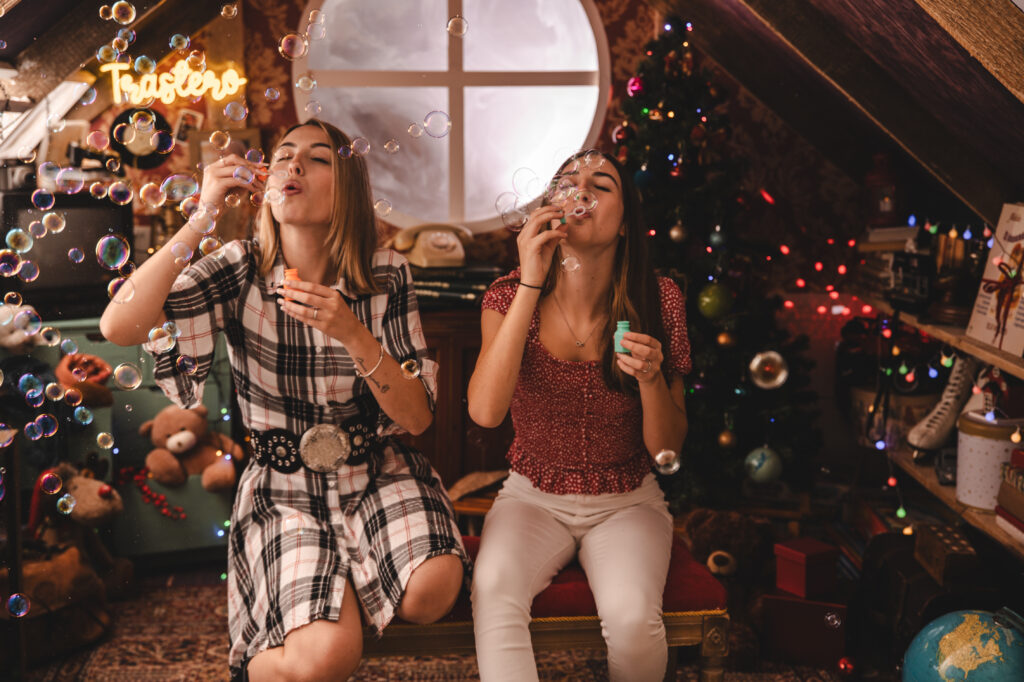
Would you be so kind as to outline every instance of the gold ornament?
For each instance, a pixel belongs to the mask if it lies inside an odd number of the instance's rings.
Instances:
[[[718,442],[721,447],[726,448],[732,448],[736,443],[736,437],[735,433],[728,429],[724,429],[718,436]]]
[[[660,121],[664,118],[660,109],[654,108],[649,113],[649,119],[653,121]]]
[[[717,341],[720,346],[727,347],[731,347],[735,345],[736,340],[733,334],[727,331],[724,331],[719,333],[717,337]]]
[[[671,229],[670,227],[669,235],[672,241],[679,243],[684,241],[687,236],[687,231],[681,222],[675,224]]]
[[[782,356],[774,351],[763,351],[754,356],[749,365],[751,379],[756,386],[763,389],[775,389],[781,387],[788,378],[788,365]]]

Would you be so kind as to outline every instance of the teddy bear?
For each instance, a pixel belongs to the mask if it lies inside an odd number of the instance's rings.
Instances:
[[[148,436],[155,447],[146,457],[145,463],[154,480],[162,484],[175,487],[183,485],[191,474],[201,474],[201,483],[204,489],[211,492],[230,490],[236,482],[235,462],[243,462],[245,455],[243,449],[227,436],[209,430],[207,421],[208,409],[202,405],[187,410],[171,404],[156,414],[154,418],[144,422],[139,429],[140,435]]]
[[[94,530],[124,511],[124,505],[119,493],[110,485],[99,479],[95,470],[86,466],[78,467],[66,461],[39,474],[33,491],[29,519],[29,536],[49,548],[62,548],[70,546],[77,548],[82,560],[102,580],[106,596],[113,598],[123,593],[130,583],[133,575],[133,565],[128,559],[112,556]]]

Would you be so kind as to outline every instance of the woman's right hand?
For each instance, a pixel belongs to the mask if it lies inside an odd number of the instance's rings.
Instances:
[[[204,168],[200,201],[202,205],[211,204],[219,208],[224,205],[226,195],[233,189],[238,188],[251,192],[265,192],[266,167],[250,162],[235,154],[230,154],[222,157]],[[245,182],[245,177],[236,178],[234,174],[239,167],[246,167],[252,172],[253,178],[251,182]]]
[[[567,225],[559,224],[552,229],[548,229],[551,224],[564,216],[563,207],[555,205],[544,205],[533,211],[517,238],[517,242],[521,272],[520,281],[535,286],[542,286],[547,276],[551,263],[554,250],[566,237]]]

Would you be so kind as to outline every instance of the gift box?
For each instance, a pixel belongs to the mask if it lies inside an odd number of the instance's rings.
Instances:
[[[977,554],[967,538],[953,527],[937,524],[918,524],[915,534],[914,557],[919,563],[939,585],[947,587],[979,571],[979,566]]]
[[[806,598],[826,596],[834,590],[836,578],[838,550],[833,546],[812,538],[798,538],[774,545],[776,560],[776,585],[778,589]]]
[[[768,659],[818,667],[824,669],[835,670],[840,659],[845,655],[847,632],[847,605],[839,603],[801,599],[790,595],[775,594],[762,597],[762,627],[761,640],[763,656]]]

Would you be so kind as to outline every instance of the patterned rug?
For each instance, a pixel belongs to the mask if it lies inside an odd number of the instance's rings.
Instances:
[[[139,580],[134,597],[114,603],[114,623],[108,635],[93,646],[58,660],[29,669],[28,682],[72,681],[177,682],[227,680],[227,611],[224,585],[212,571],[190,571],[171,576],[150,577]],[[423,656],[366,659],[352,679],[361,682],[388,682],[467,681],[479,679],[473,656]],[[546,681],[601,682],[608,679],[604,650],[574,650],[537,655],[539,678]],[[727,682],[840,682],[838,675],[824,671],[764,662],[750,672],[728,671],[724,677]],[[679,681],[697,682],[698,672],[696,662],[682,661],[679,668]]]

